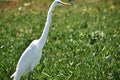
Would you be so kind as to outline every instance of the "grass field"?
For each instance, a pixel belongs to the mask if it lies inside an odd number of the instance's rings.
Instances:
[[[54,12],[53,14],[53,18],[48,37],[46,44],[43,50],[43,53],[42,58],[39,65],[35,67],[33,75],[30,80],[120,80],[120,4],[118,3],[103,2],[89,3],[80,3],[80,1],[73,1],[69,7],[57,7]],[[47,0],[35,0],[28,6],[24,6],[24,2],[20,4],[15,7],[7,7],[3,9],[0,9],[0,80],[13,80],[9,78],[15,70],[18,61],[22,53],[25,49],[31,42],[32,40],[37,39],[40,37],[45,24],[47,12],[52,1],[47,2]],[[23,76],[21,80],[25,80],[27,74]]]

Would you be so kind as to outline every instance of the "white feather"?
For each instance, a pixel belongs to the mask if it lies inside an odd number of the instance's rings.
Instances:
[[[42,37],[41,35],[40,39],[32,41],[32,42],[26,49],[23,53],[19,60],[17,65],[16,70],[11,77],[14,77],[13,80],[20,80],[21,76],[25,73],[32,71],[37,64],[39,64],[40,58],[41,60],[42,52],[42,48],[44,47],[47,37],[51,22],[51,18],[52,12],[53,11],[55,6],[58,5],[58,1],[61,1],[59,0],[55,0],[52,4],[48,12],[47,19],[44,30],[43,29]]]

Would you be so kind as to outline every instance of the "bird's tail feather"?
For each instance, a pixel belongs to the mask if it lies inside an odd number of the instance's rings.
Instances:
[[[15,72],[11,75],[11,78],[14,77],[13,80],[20,80],[20,76]]]
[[[15,76],[16,72],[14,72],[11,76],[11,78]]]

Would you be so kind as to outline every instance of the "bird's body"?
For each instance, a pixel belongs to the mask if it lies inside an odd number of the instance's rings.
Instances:
[[[15,76],[14,77],[14,80],[20,80],[20,78],[23,74],[28,72],[33,71],[34,67],[38,64],[39,64],[39,61],[42,55],[42,47],[38,47],[40,46],[38,44],[39,40],[36,40],[32,41],[32,42],[29,46],[28,48],[27,46],[27,48],[23,53],[18,62],[16,70],[12,76],[11,77]]]
[[[51,22],[51,18],[52,12],[54,9],[56,5],[60,4],[69,5],[66,3],[62,2],[59,0],[55,0],[52,4],[48,12],[47,19],[44,30],[43,31],[42,36],[37,40],[33,40],[32,42],[26,49],[23,53],[19,60],[17,65],[16,70],[11,77],[15,77],[14,78],[13,80],[20,80],[20,78],[23,74],[28,72],[33,71],[34,67],[38,64],[39,64],[40,58],[41,60],[42,53],[42,49],[44,46],[47,39],[48,32],[50,27]]]

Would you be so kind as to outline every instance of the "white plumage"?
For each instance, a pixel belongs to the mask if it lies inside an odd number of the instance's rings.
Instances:
[[[39,40],[36,40],[32,41],[32,42],[29,46],[23,53],[18,62],[16,70],[11,77],[14,77],[14,80],[20,80],[20,78],[24,73],[32,71],[37,64],[39,64],[39,61],[41,57],[42,53],[42,47],[38,47],[40,46],[38,44]]]
[[[42,48],[43,48],[46,41],[49,29],[51,22],[51,17],[52,11],[53,11],[55,6],[58,5],[62,5],[60,4],[66,5],[70,5],[59,0],[54,0],[54,1],[51,6],[48,12],[47,19],[44,30],[43,29],[42,37],[41,35],[40,39],[32,41],[32,42],[26,49],[23,53],[19,60],[17,65],[16,70],[11,77],[14,77],[13,80],[20,80],[21,76],[25,73],[32,71],[33,71],[34,67],[38,64],[39,64],[40,58],[41,60],[42,52]]]

